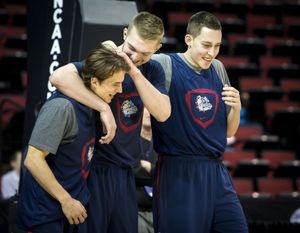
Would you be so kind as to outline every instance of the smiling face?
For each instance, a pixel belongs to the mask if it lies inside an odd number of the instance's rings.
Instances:
[[[141,37],[139,35],[136,28],[133,26],[130,31],[125,28],[124,31],[124,42],[122,46],[122,49],[128,56],[137,67],[148,62],[153,54],[162,46],[160,42],[161,41],[156,40],[144,39]]]
[[[188,46],[188,50],[184,54],[186,58],[192,66],[197,67],[195,68],[207,69],[209,68],[211,64],[213,59],[218,55],[220,48],[222,37],[222,35],[221,30],[217,30],[211,29],[207,27],[202,27],[200,34],[194,38],[189,34],[188,33],[185,37],[185,41]]]
[[[128,28],[124,28],[123,35],[124,43],[120,46],[123,52],[125,52],[135,65],[139,66],[148,62],[153,54],[162,46],[161,43],[164,33],[164,28],[163,23],[161,19],[155,15],[148,12],[141,12],[134,17],[129,23]]]
[[[105,101],[105,102],[110,103],[115,94],[122,93],[122,83],[125,77],[125,72],[129,72],[130,68],[126,61],[114,51],[101,44],[98,48],[91,51],[84,63],[83,67],[83,71],[81,76],[86,87],[93,91],[97,95]]]
[[[122,83],[124,80],[125,72],[121,70],[121,71],[114,73],[112,76],[101,81],[94,77],[91,78],[91,82],[90,87],[92,91],[107,103],[110,103],[113,97],[118,93],[122,93]]]

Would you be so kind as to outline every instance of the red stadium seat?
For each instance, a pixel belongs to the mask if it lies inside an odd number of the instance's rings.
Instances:
[[[268,79],[256,78],[252,78],[244,77],[239,79],[239,86],[241,91],[243,92],[247,92],[252,89],[255,89],[263,87],[264,88],[268,87],[272,87],[273,85],[273,84],[272,80]]]
[[[284,161],[292,161],[296,159],[296,156],[294,151],[280,150],[265,150],[261,152],[261,155],[262,159],[265,159],[270,161],[270,165],[272,170],[275,170],[278,166],[278,165]]]
[[[226,69],[229,66],[240,64],[245,64],[249,63],[248,58],[249,57],[243,56],[218,56],[218,59],[222,62]]]
[[[230,151],[226,151],[224,154],[224,161],[226,161],[228,166],[232,169],[234,170],[235,168],[237,163],[241,160],[249,159],[253,159],[257,156],[256,155],[254,151],[236,150],[232,150]]]
[[[290,92],[292,90],[299,90],[300,88],[300,80],[298,79],[282,79],[280,83],[280,85],[283,91],[286,93]],[[300,76],[299,77],[300,79]]]
[[[291,59],[288,57],[277,57],[265,56],[261,56],[259,60],[259,64],[261,69],[261,77],[264,78],[268,78],[268,73],[271,66],[278,65],[282,65],[289,64],[291,63]]]
[[[289,101],[285,101],[267,100],[265,103],[265,116],[268,118],[272,117],[272,116],[275,111],[287,109],[296,109],[300,107],[300,103],[296,102]]]
[[[259,178],[257,181],[258,187],[258,191],[261,192],[265,193],[269,193],[274,197],[280,194],[281,193],[291,192],[295,191],[293,189],[292,181],[291,179],[281,178]]]
[[[233,178],[233,180],[234,186],[236,191],[239,196],[245,195],[249,195],[249,194],[253,193],[254,189],[253,188],[253,183],[252,179],[246,178]]]
[[[239,149],[243,148],[244,144],[248,138],[255,136],[261,136],[263,132],[262,126],[254,124],[256,125],[240,125],[235,135],[236,139],[235,148],[239,148]]]
[[[2,94],[4,95],[0,95],[1,114],[2,120],[2,124],[0,127],[4,128],[9,122],[14,113],[15,113],[25,108],[25,105],[26,99],[24,95],[18,95],[6,94]]]
[[[249,36],[255,35],[253,33],[255,28],[262,25],[274,25],[276,24],[276,20],[274,16],[267,15],[263,15],[247,14],[246,18],[247,22],[247,31]]]

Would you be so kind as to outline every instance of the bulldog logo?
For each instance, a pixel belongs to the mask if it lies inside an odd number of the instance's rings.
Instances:
[[[142,118],[142,114],[143,106],[140,100],[140,98],[137,92],[132,93],[122,94],[118,95],[117,105],[118,109],[118,116],[119,124],[123,131],[127,133],[135,129],[140,123]]]
[[[81,165],[82,163],[81,170],[82,174],[85,179],[87,178],[90,170],[90,163],[92,158],[94,154],[94,149],[95,137],[93,137],[85,144],[82,150],[81,159]]]
[[[208,89],[198,89],[187,92],[185,96],[186,98],[186,103],[190,113],[194,121],[198,124],[204,128],[208,127],[214,120],[218,107],[219,101],[219,97],[215,91]]]
[[[129,117],[134,114],[136,114],[138,110],[137,108],[131,100],[125,100],[121,106],[121,112],[123,113],[124,117]]]

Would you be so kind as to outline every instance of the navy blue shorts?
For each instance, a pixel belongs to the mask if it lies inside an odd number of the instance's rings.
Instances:
[[[88,185],[91,195],[91,197],[88,206],[88,219],[87,217],[88,232],[97,233],[138,233],[138,215],[135,180],[131,168],[121,168],[114,165],[105,163],[97,164],[92,164],[88,180]]]
[[[195,233],[207,233],[211,232],[228,233],[244,233],[248,232],[247,223],[240,203],[233,186],[232,180],[226,168],[219,159],[215,159],[204,156],[189,156],[181,157],[159,156],[156,169],[156,183],[154,189],[154,224],[155,232],[166,233],[180,233],[184,232]]]

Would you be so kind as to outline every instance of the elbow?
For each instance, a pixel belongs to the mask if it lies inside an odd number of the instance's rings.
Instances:
[[[37,169],[39,162],[40,164],[40,157],[39,157],[34,154],[27,153],[26,157],[24,161],[24,165],[31,173],[36,170],[36,167]]]
[[[166,107],[162,108],[160,112],[155,118],[158,122],[164,122],[170,117],[171,113],[171,108],[170,104]]]
[[[171,106],[170,101],[168,96],[166,104],[164,105],[163,106],[160,111],[160,112],[157,117],[155,117],[158,122],[164,122],[170,117],[171,113]]]
[[[171,109],[169,109],[167,110],[160,114],[160,115],[156,120],[159,122],[164,122],[170,117],[171,113]]]
[[[60,86],[59,85],[59,80],[61,79],[54,74],[52,74],[49,76],[49,80],[52,85],[56,87]]]
[[[33,166],[33,162],[31,157],[27,155],[24,161],[24,165],[30,172]]]

